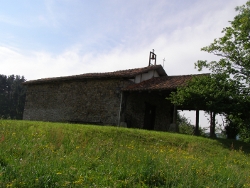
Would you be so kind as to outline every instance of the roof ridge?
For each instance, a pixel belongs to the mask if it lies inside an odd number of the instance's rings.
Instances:
[[[140,74],[142,74],[148,71],[153,70],[159,69],[159,73],[162,75],[166,75],[166,74],[162,66],[160,65],[152,65],[150,66],[144,67],[131,69],[116,71],[111,72],[95,73],[87,73],[75,75],[65,76],[57,77],[43,78],[35,80],[26,81],[24,84],[31,84],[42,83],[58,81],[62,81],[80,79],[101,78],[132,78],[137,75]]]
[[[140,68],[132,68],[132,69],[117,70],[117,71],[113,71],[113,72],[120,72],[120,71],[131,71],[131,70],[136,70],[136,69],[147,69],[147,68],[149,69],[153,67],[161,67],[161,65],[150,65],[150,66],[146,66],[146,67],[140,67]],[[150,67],[150,68],[149,67]]]

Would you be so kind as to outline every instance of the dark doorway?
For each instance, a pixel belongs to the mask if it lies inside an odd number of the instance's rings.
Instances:
[[[152,130],[154,130],[155,114],[155,106],[151,105],[147,103],[145,103],[145,111],[144,124],[143,129]]]

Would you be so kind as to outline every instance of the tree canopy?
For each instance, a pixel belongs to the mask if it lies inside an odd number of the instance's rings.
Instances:
[[[202,48],[201,50],[221,57],[219,61],[213,61],[209,62],[205,60],[200,60],[195,64],[199,71],[204,68],[208,68],[213,74],[227,74],[229,79],[239,81],[243,84],[243,88],[249,90],[250,78],[249,79],[250,73],[250,0],[245,5],[236,7],[236,10],[239,14],[235,16],[233,21],[229,21],[230,25],[222,30],[222,33],[224,33],[224,36],[218,39],[215,39],[213,43],[208,46]]]
[[[22,84],[25,80],[25,78],[17,75],[5,76],[7,75],[0,75],[0,118],[8,119],[22,119],[23,115],[24,106],[25,102],[26,90],[24,86]]]
[[[220,61],[214,61],[200,60],[195,63],[195,67],[200,71],[206,68],[210,70],[211,74],[206,76],[195,77],[188,83],[186,87],[178,88],[177,92],[173,93],[170,98],[173,103],[179,105],[192,105],[198,109],[204,109],[215,114],[210,118],[214,120],[217,113],[221,113],[225,114],[229,122],[228,126],[233,125],[235,126],[235,121],[240,126],[241,124],[241,130],[249,130],[250,98],[249,94],[250,94],[250,49],[250,1],[247,1],[245,5],[236,7],[237,15],[235,16],[233,21],[229,21],[230,25],[222,30],[223,36],[220,38],[216,39],[208,46],[202,48],[201,50],[215,55],[220,57]],[[214,127],[214,122],[209,125]],[[210,127],[210,132],[215,130]],[[214,135],[214,131],[209,133]]]

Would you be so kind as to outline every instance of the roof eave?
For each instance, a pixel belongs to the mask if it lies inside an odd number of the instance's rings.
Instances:
[[[63,77],[52,78],[47,80],[45,79],[32,80],[24,82],[23,84],[26,85],[47,84],[51,83],[66,82],[76,81],[91,80],[108,79],[132,79],[135,77],[133,76],[105,76],[101,77],[78,77],[72,78],[74,77],[69,78]]]

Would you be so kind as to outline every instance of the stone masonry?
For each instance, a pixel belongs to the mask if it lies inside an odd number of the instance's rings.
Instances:
[[[176,110],[170,102],[166,98],[170,92],[174,91],[179,87],[184,86],[195,75],[168,76],[161,65],[150,65],[146,67],[131,69],[102,73],[88,73],[63,77],[46,78],[28,81],[24,83],[27,87],[26,101],[23,119],[28,120],[59,122],[69,122],[124,126],[143,129],[153,130],[168,131],[171,123],[175,122],[176,118],[173,115]]]
[[[29,85],[26,100],[24,115],[24,119],[28,120],[70,122],[92,123],[101,124],[117,125],[119,118],[121,94],[121,88],[128,86],[131,82],[127,80],[119,79],[86,79],[84,80],[46,83]]]

